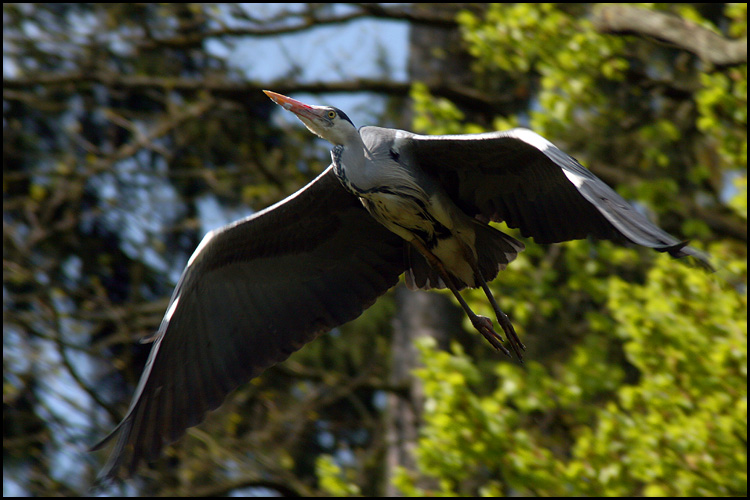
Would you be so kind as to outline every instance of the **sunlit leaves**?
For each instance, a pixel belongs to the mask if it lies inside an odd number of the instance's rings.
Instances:
[[[747,351],[746,241],[718,235],[711,217],[694,217],[700,209],[730,210],[747,219],[747,67],[709,68],[701,60],[682,67],[671,51],[648,40],[595,33],[584,5],[492,5],[482,16],[464,12],[459,18],[477,75],[500,74],[534,88],[528,113],[496,117],[493,124],[498,131],[523,124],[557,142],[589,166],[605,165],[627,173],[617,190],[661,225],[680,213],[671,230],[704,243],[720,269],[713,275],[651,251],[583,240],[545,247],[526,241],[528,249],[491,284],[530,350],[525,366],[495,360],[456,344],[448,354],[420,344],[425,368],[416,372],[425,385],[425,422],[417,452],[419,471],[404,471],[395,479],[402,492],[409,495],[670,496],[746,495]],[[434,102],[423,88],[414,88],[416,123],[430,133],[466,133],[464,115],[446,101]],[[719,27],[696,6],[653,5],[648,8],[668,10],[714,32],[737,37],[746,35],[746,6],[725,6],[726,23]],[[478,314],[493,315],[480,291],[463,292]]]
[[[485,132],[479,126],[471,124],[464,124],[465,115],[451,102],[444,98],[436,98],[431,95],[426,85],[418,82],[412,86],[410,96],[414,102],[413,107],[415,114],[413,128],[416,133],[444,134],[464,134]]]
[[[350,470],[346,470],[339,466],[330,455],[320,455],[316,461],[316,474],[320,483],[320,488],[331,496],[344,497],[356,496],[361,495],[361,491],[356,485],[354,481]]]
[[[535,74],[539,76],[540,91],[537,97],[541,110],[531,112],[533,128],[541,133],[550,133],[574,119],[574,113],[595,113],[607,104],[604,95],[594,91],[601,80],[621,80],[628,64],[621,54],[622,42],[617,38],[597,34],[584,16],[570,15],[553,4],[531,4],[499,5],[491,5],[481,19],[469,12],[462,13],[459,18],[470,53],[476,58],[477,72],[489,67],[500,68],[512,74]]]
[[[506,363],[497,363],[498,384],[488,393],[476,388],[477,371],[471,359],[455,344],[451,353],[437,351],[431,340],[423,340],[419,345],[425,367],[415,373],[425,382],[425,424],[417,453],[421,473],[439,480],[439,491],[416,491],[408,473],[398,477],[405,491],[422,494],[467,494],[466,482],[479,481],[487,491],[547,496],[570,495],[713,495],[742,494],[746,489],[746,455],[741,444],[746,438],[746,296],[718,282],[713,276],[696,272],[665,257],[650,271],[646,285],[629,284],[616,277],[610,280],[608,301],[618,325],[614,331],[596,329],[609,325],[593,322],[591,332],[566,360],[546,365],[531,360],[523,367]],[[623,340],[627,359],[640,372],[637,380],[624,384],[624,371],[611,361],[607,337],[614,333]],[[555,426],[569,426],[573,438],[568,455],[564,443],[555,438]]]

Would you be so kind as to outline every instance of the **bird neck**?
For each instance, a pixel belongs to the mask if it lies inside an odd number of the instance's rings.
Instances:
[[[356,140],[351,140],[345,145],[335,145],[331,152],[332,161],[335,174],[346,189],[355,194],[361,194],[362,189],[360,185],[366,176],[366,163],[364,145],[359,134],[356,134]]]

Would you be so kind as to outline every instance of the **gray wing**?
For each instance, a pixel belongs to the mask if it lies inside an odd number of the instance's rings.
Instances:
[[[498,222],[505,221],[510,227],[519,228],[522,234],[540,243],[553,243],[592,236],[621,242],[628,241],[680,257],[692,255],[703,265],[711,269],[707,256],[654,225],[613,190],[577,161],[534,132],[522,128],[501,132],[447,136],[426,136],[396,131],[393,140],[394,150],[416,164],[428,175],[434,176],[458,206],[468,214]]]
[[[207,234],[194,253],[180,279],[160,327],[128,413],[115,430],[91,449],[99,449],[119,433],[116,445],[97,481],[132,475],[142,459],[153,460],[165,445],[182,436],[187,428],[202,421],[207,411],[218,408],[227,394],[268,367],[284,359],[323,332],[356,318],[382,294],[394,285],[404,269],[402,240],[372,219],[357,198],[345,191],[329,167],[322,175],[293,195],[266,210]]]

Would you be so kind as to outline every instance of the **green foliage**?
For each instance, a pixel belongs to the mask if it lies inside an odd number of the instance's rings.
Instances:
[[[671,48],[656,46],[652,40],[597,33],[581,5],[494,5],[481,15],[465,12],[458,17],[477,75],[501,74],[535,90],[528,113],[495,117],[493,127],[502,130],[522,124],[555,141],[594,169],[600,164],[617,168],[618,191],[661,214],[679,213],[683,219],[668,230],[705,241],[720,270],[712,275],[645,249],[626,248],[607,242],[578,241],[543,247],[526,240],[527,250],[491,285],[529,349],[524,367],[488,356],[488,350],[454,342],[450,353],[437,350],[427,339],[419,343],[424,368],[416,372],[425,388],[424,424],[416,452],[418,471],[401,470],[393,480],[404,495],[675,496],[745,495],[747,491],[747,241],[724,233],[711,219],[689,218],[701,210],[733,213],[730,223],[747,220],[747,65],[716,69],[705,63],[680,65]],[[465,122],[465,113],[446,100],[435,101],[425,87],[414,85],[415,126],[425,133],[461,133],[485,131]],[[695,6],[651,5],[646,8],[666,10],[717,33],[746,37],[747,8],[745,3],[724,8],[724,23],[706,17]],[[465,293],[478,314],[492,315],[481,292]]]
[[[427,85],[417,82],[411,87],[410,96],[413,101],[415,116],[413,127],[416,132],[427,131],[432,134],[456,134],[479,133],[483,132],[482,128],[473,124],[462,124],[466,116],[452,102],[444,98],[435,98],[430,94]]]
[[[512,74],[532,74],[538,76],[539,91],[536,97],[542,110],[530,112],[532,128],[544,134],[556,135],[585,113],[589,119],[602,113],[609,105],[606,94],[591,91],[606,81],[621,81],[628,62],[621,55],[623,44],[621,39],[598,34],[585,17],[572,15],[553,4],[520,4],[512,5],[492,4],[481,18],[469,12],[460,13],[458,19],[470,52],[476,59],[475,69],[480,72],[490,68],[498,68]]]
[[[625,483],[624,495],[633,493],[630,485],[641,484],[646,495],[674,496],[741,495],[746,493],[747,477],[746,472],[747,406],[747,295],[728,286],[720,286],[715,278],[694,271],[664,258],[650,271],[645,285],[631,285],[616,277],[611,279],[609,305],[618,322],[615,333],[624,340],[627,358],[642,376],[638,385],[621,387],[618,396],[619,409],[604,412],[593,439],[607,442],[610,449],[621,448],[618,474]],[[576,456],[591,462],[597,454],[590,442],[576,448]],[[746,275],[746,262],[736,261],[741,273]]]
[[[360,489],[353,481],[353,477],[337,464],[330,455],[322,455],[316,459],[316,474],[320,483],[320,487],[323,491],[331,496],[339,497],[361,495]]]
[[[733,180],[733,186],[737,189],[737,193],[729,200],[728,205],[730,207],[741,217],[745,220],[747,220],[747,175],[743,176],[739,176]]]
[[[700,172],[705,173],[704,178],[717,166],[723,170],[737,171],[746,185],[747,169],[747,65],[740,68],[734,68],[726,73],[700,74],[702,87],[696,94],[696,102],[699,115],[695,125],[715,143],[716,159],[708,157],[699,164]],[[744,219],[748,218],[744,210]]]
[[[704,273],[699,273],[665,257],[650,271],[645,285],[632,284],[614,276],[608,282],[608,304],[619,325],[612,332],[607,325],[592,321],[590,331],[566,359],[545,365],[531,360],[524,367],[502,362],[494,367],[499,383],[485,394],[475,388],[481,377],[472,359],[455,343],[451,353],[436,350],[431,340],[423,340],[419,346],[425,368],[415,374],[423,380],[426,399],[423,430],[417,453],[421,475],[438,479],[439,490],[429,492],[415,487],[415,477],[403,471],[396,480],[402,491],[417,495],[519,494],[548,496],[593,495],[601,496],[662,495],[676,496],[739,495],[746,494],[746,381],[747,373],[746,326],[747,296]],[[609,345],[613,332],[622,342],[627,362],[640,373],[634,383],[624,383],[625,371],[613,362]]]
[[[570,143],[588,142],[578,158],[584,160],[590,155],[603,155],[607,160],[624,157],[639,170],[663,169],[669,172],[673,180],[668,190],[685,189],[680,183],[682,177],[695,184],[705,181],[718,182],[722,171],[747,169],[747,66],[742,65],[719,72],[690,73],[676,62],[673,54],[659,52],[638,42],[628,43],[624,37],[598,33],[580,7],[550,4],[493,4],[481,17],[470,12],[462,12],[458,18],[470,53],[476,58],[474,68],[479,75],[499,70],[538,90],[528,114],[528,126],[540,134]],[[733,6],[726,9],[730,33],[746,33],[747,7]],[[672,199],[650,179],[647,185],[634,186],[636,197],[662,201]],[[689,6],[674,6],[674,10],[697,24],[718,31],[714,25]],[[694,102],[681,103],[665,97],[674,89],[690,89],[692,80],[697,80]],[[686,163],[684,142],[696,127],[704,136],[694,138],[696,157]],[[676,114],[683,114],[693,106],[697,114],[696,120],[678,120]],[[494,124],[499,129],[518,123],[512,118]],[[609,136],[608,140],[590,141],[592,134]],[[631,158],[635,150],[639,152],[637,159]]]

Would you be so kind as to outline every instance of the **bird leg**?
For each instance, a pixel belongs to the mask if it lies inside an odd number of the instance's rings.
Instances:
[[[422,242],[415,238],[410,242],[427,260],[429,264],[439,272],[445,283],[454,295],[466,313],[475,329],[485,337],[493,347],[511,357],[509,350],[502,344],[503,338],[494,330],[492,322],[489,318],[475,314],[460,294],[450,274],[439,259],[431,252],[425,246]],[[511,343],[520,359],[522,359],[515,345]],[[508,323],[510,323],[506,316],[500,311]],[[511,330],[515,336],[515,333],[511,324]],[[505,329],[502,322],[500,322],[501,326]],[[499,307],[497,307],[495,312],[499,311]],[[492,306],[495,307],[496,303]]]
[[[518,358],[522,363],[523,359],[521,351],[526,349],[524,344],[520,340],[511,322],[508,317],[500,308],[479,270],[472,266],[476,276],[479,281],[495,312],[498,322],[508,338],[510,345]]]

